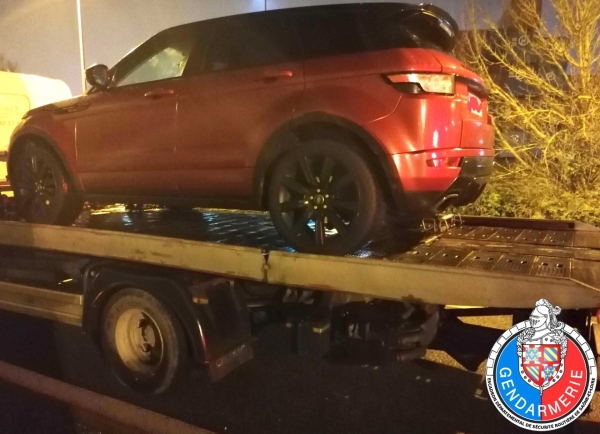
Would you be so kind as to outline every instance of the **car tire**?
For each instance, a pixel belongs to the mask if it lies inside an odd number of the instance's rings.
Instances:
[[[380,186],[369,164],[360,151],[353,146],[331,140],[314,140],[300,144],[298,148],[285,154],[276,162],[269,181],[268,190],[268,206],[275,227],[290,245],[298,251],[321,254],[342,255],[354,252],[365,244],[381,224],[385,213],[385,204]]]
[[[79,216],[84,203],[77,193],[62,164],[54,153],[37,144],[30,144],[17,155],[12,163],[13,168],[11,178],[11,182],[17,205],[18,217],[28,222],[50,224],[69,225]]]
[[[134,288],[128,288],[119,291],[111,297],[103,310],[100,339],[103,352],[119,381],[133,391],[146,394],[159,394],[165,392],[180,380],[188,370],[189,358],[184,331],[179,321],[171,310],[160,301],[146,291]]]

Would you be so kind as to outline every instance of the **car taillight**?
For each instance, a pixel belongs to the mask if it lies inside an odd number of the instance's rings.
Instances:
[[[411,73],[386,74],[385,77],[390,84],[412,83],[418,85],[424,92],[451,95],[455,93],[455,76],[448,74]]]
[[[447,158],[437,158],[425,160],[428,167],[441,168],[455,168],[460,167],[461,159],[460,157],[451,157]]]

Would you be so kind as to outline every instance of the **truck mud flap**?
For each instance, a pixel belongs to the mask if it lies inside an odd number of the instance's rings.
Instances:
[[[253,351],[251,343],[251,336],[250,315],[243,295],[237,283],[232,280],[221,278],[217,278],[200,283],[189,288],[192,293],[192,298],[195,306],[196,316],[201,326],[206,362],[211,380],[218,381],[242,364],[253,358]]]

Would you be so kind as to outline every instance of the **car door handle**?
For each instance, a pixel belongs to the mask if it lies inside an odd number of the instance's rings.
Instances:
[[[268,70],[263,73],[262,77],[259,78],[255,81],[262,81],[266,83],[270,83],[275,81],[280,78],[286,78],[293,77],[293,71],[287,70]]]
[[[148,92],[144,94],[144,97],[149,98],[159,98],[167,96],[171,96],[175,94],[175,91],[172,89],[157,89]]]

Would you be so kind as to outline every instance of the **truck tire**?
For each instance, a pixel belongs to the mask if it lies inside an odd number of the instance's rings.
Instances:
[[[342,255],[354,252],[363,245],[381,225],[385,212],[385,202],[376,178],[367,160],[355,147],[334,140],[314,140],[301,144],[277,161],[269,181],[268,199],[269,209],[274,225],[278,231],[292,247],[299,251],[310,253]]]
[[[18,216],[28,222],[49,224],[70,225],[79,215],[83,206],[83,202],[70,181],[62,164],[53,152],[39,145],[31,143],[19,153],[11,164],[14,168],[11,182],[17,205]]]
[[[159,394],[164,392],[176,383],[186,373],[189,361],[185,334],[179,321],[168,307],[146,291],[134,288],[127,288],[119,291],[110,298],[103,311],[101,323],[101,344],[103,352],[117,377],[124,385],[136,392],[148,394]]]

